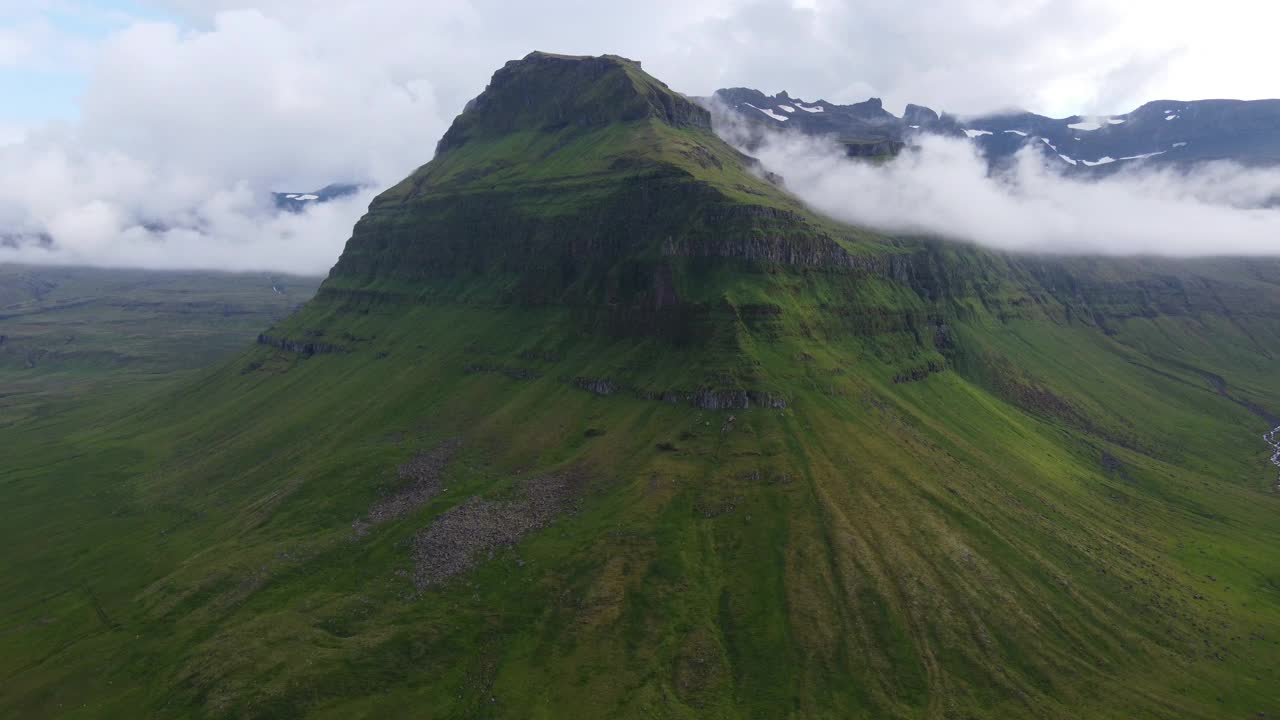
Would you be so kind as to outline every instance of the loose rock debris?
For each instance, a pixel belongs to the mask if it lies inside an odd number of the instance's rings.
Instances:
[[[398,469],[398,477],[408,483],[402,488],[380,501],[371,508],[365,518],[356,520],[352,525],[357,538],[365,536],[371,527],[400,517],[421,507],[444,490],[443,473],[463,445],[457,438],[444,441],[431,451],[419,453]]]
[[[488,500],[474,497],[444,513],[415,537],[413,548],[415,564],[414,583],[420,589],[429,588],[469,569],[495,551],[515,544],[526,534],[544,528],[561,515],[575,510],[587,483],[585,473],[578,468],[526,480],[511,499]]]

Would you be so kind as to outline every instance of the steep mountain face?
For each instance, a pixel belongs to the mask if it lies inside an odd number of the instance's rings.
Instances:
[[[850,156],[869,157],[896,155],[916,133],[926,132],[963,137],[960,125],[950,116],[940,116],[930,108],[914,105],[909,106],[901,119],[884,110],[881,99],[875,98],[852,105],[840,105],[821,100],[812,103],[792,98],[786,91],[770,97],[750,88],[719,89],[711,98],[704,98],[700,102],[714,109],[724,109],[747,121],[748,125],[782,131],[790,131],[833,138],[842,143]]]
[[[0,474],[0,638],[1,714],[181,717],[541,717],[1218,718],[1280,713],[1280,498],[1266,440],[1280,413],[1280,262],[1272,259],[1157,260],[1009,256],[940,241],[883,236],[816,216],[711,132],[709,114],[623,58],[534,54],[506,65],[445,133],[435,159],[375,200],[316,297],[233,362],[132,413],[83,408],[70,420],[0,431],[25,460]]]
[[[730,318],[733,311],[702,278],[713,259],[779,262],[812,267],[831,265],[884,274],[900,251],[886,243],[858,243],[860,233],[815,216],[769,181],[754,161],[724,144],[711,132],[709,112],[643,73],[636,62],[610,57],[586,60],[536,53],[497,72],[489,88],[465,110],[442,139],[435,160],[373,201],[322,291],[327,298],[366,297],[370,292],[397,300],[463,296],[492,302],[579,307],[600,325],[617,332],[643,331],[681,340],[724,329],[713,317]]]
[[[1185,167],[1207,162],[1225,160],[1253,166],[1280,165],[1280,100],[1241,101],[1235,100],[1159,101],[1148,103],[1127,114],[1097,118],[1077,116],[1057,119],[1026,112],[985,116],[960,120],[919,105],[908,105],[901,119],[883,110],[879,98],[846,107],[821,101],[810,103],[792,100],[785,92],[773,97],[745,88],[718,90],[712,99],[750,123],[775,130],[796,131],[811,135],[832,136],[847,146],[851,155],[895,154],[919,132],[971,138],[993,164],[1008,162],[1016,152],[1028,145],[1044,153],[1049,161],[1070,174],[1105,174],[1136,163]],[[797,113],[795,109],[808,107],[810,112]]]
[[[811,134],[831,134],[873,138],[898,139],[901,135],[901,122],[898,118],[884,110],[880,98],[872,98],[862,103],[843,106],[821,101],[811,103],[790,97],[786,91],[770,97],[750,88],[719,89],[712,98],[740,112],[745,116],[782,127],[798,127]]]

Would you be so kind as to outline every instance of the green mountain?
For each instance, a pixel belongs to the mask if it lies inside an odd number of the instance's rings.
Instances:
[[[442,138],[434,160],[374,201],[318,295],[238,358],[141,405],[98,401],[0,431],[9,459],[0,466],[0,715],[20,717],[210,717],[1231,718],[1280,715],[1280,496],[1264,433],[1280,422],[1280,261],[1269,259],[1160,260],[1009,256],[937,240],[891,237],[840,225],[806,209],[762,169],[712,134],[707,113],[621,57],[578,58],[536,53],[503,67]]]

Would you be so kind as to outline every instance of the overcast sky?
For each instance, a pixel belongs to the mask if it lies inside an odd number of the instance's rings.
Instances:
[[[336,180],[361,180],[385,187],[430,158],[435,142],[465,101],[479,92],[495,68],[534,49],[583,54],[617,53],[634,58],[677,90],[696,95],[735,84],[843,103],[880,95],[895,113],[909,101],[963,114],[1018,107],[1056,116],[1126,112],[1145,100],[1279,96],[1271,42],[1280,7],[1252,0],[1218,0],[1212,3],[1074,0],[842,0],[655,0],[611,3],[600,0],[363,0],[0,0],[0,216],[0,234],[48,232],[64,246],[58,261],[157,266],[190,265],[323,271],[334,261],[368,193],[313,216],[277,219],[263,201],[266,190],[310,190]]]

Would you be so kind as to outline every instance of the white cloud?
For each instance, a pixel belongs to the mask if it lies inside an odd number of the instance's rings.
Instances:
[[[0,147],[23,142],[27,136],[27,129],[23,126],[16,124],[12,124],[0,123]]]
[[[372,191],[313,206],[300,213],[278,213],[245,185],[219,191],[185,212],[181,219],[191,224],[169,228],[142,225],[126,214],[122,205],[100,200],[69,204],[53,211],[42,225],[58,241],[58,248],[51,249],[32,244],[18,249],[0,245],[0,261],[115,267],[138,267],[158,269],[205,268],[238,271],[273,269],[302,274],[324,274],[339,255],[354,222],[372,198]]]
[[[847,158],[830,142],[792,134],[772,133],[754,151],[766,168],[783,176],[787,188],[817,210],[842,221],[880,228],[895,233],[939,236],[1015,251],[1125,255],[1146,254],[1177,256],[1232,255],[1274,255],[1280,252],[1280,210],[1265,207],[1280,199],[1280,170],[1249,169],[1226,163],[1206,166],[1191,174],[1133,164],[1126,170],[1097,180],[1063,175],[1030,143],[1022,149],[1010,170],[992,175],[972,142],[935,136],[923,137],[919,148],[881,166]],[[729,139],[736,139],[735,127],[720,128]]]
[[[19,29],[12,29],[0,28],[0,69],[16,66],[26,59],[31,50],[31,44]]]
[[[97,44],[46,19],[90,11],[92,4],[70,0],[0,1],[0,67],[90,67],[79,119],[65,125],[0,129],[0,234],[49,232],[59,249],[4,250],[7,258],[176,267],[225,267],[323,271],[334,261],[367,196],[278,218],[267,201],[268,190],[309,191],[331,182],[356,180],[386,187],[429,159],[436,141],[465,101],[479,92],[495,68],[534,49],[590,54],[612,52],[639,59],[658,77],[689,94],[708,94],[720,86],[746,85],[846,103],[881,94],[893,110],[910,101],[964,113],[1017,105],[1057,114],[1122,112],[1150,96],[1253,95],[1271,88],[1268,30],[1280,11],[1227,0],[1203,10],[1147,0],[1119,4],[1096,0],[1036,0],[1012,5],[994,0],[922,0],[910,6],[840,0],[654,0],[648,3],[607,3],[566,0],[514,3],[503,0],[367,0],[150,0],[148,10],[169,21],[126,22],[115,12],[99,11],[94,23],[118,28]],[[1230,20],[1247,10],[1250,24]]]
[[[309,191],[334,181],[359,181],[386,187],[428,159],[446,123],[428,75],[397,74],[389,65],[358,62],[354,49],[336,48],[255,10],[220,13],[206,31],[183,31],[170,23],[140,23],[112,36],[99,51],[79,123],[24,132],[17,143],[0,144],[0,234],[48,234],[56,241],[53,251],[35,244],[2,250],[0,259],[157,267],[206,267],[324,272],[335,261],[351,227],[371,198],[367,195],[282,216],[270,205],[270,190]],[[424,66],[442,74],[440,64]]]

